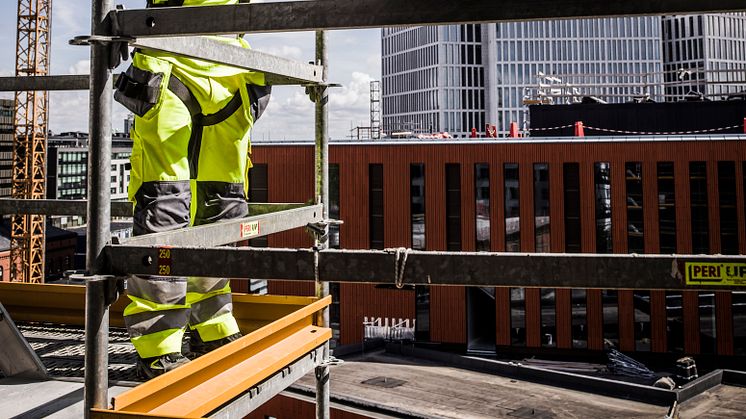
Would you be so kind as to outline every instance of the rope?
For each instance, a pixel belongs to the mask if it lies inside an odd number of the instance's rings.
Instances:
[[[621,130],[602,128],[595,127],[589,126],[584,126],[585,129],[589,129],[594,130],[605,132],[626,134],[641,135],[677,135],[696,134],[717,132],[721,131],[734,129],[742,127],[744,125],[736,125],[732,126],[722,127],[709,129],[699,130],[684,131],[672,132],[644,132]]]
[[[569,125],[558,126],[554,127],[532,128],[531,128],[526,131],[544,131],[557,130],[561,129],[570,128],[574,126],[573,124],[569,124]]]
[[[390,249],[386,249],[386,252],[395,252],[394,277],[394,282],[397,289],[402,289],[404,285],[404,281],[403,280],[407,262],[408,256],[412,249],[407,248],[399,247],[401,248]]]
[[[743,124],[737,125],[699,130],[682,131],[672,132],[657,132],[635,131],[612,129],[589,126],[585,125],[584,128],[587,129],[611,133],[637,135],[680,135],[695,134],[710,133],[735,129],[743,127]],[[527,132],[538,131],[548,131],[564,129],[574,127],[574,124],[553,127],[535,128],[530,128],[526,130]]]

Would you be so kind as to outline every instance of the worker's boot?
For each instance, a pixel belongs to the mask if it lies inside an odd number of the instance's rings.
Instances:
[[[148,380],[163,374],[189,362],[189,359],[184,356],[180,353],[172,353],[157,357],[147,358],[138,358],[137,369],[137,374],[140,379]]]
[[[240,332],[221,339],[205,342],[201,340],[199,334],[196,330],[192,330],[190,334],[190,353],[186,355],[191,359],[194,359],[238,339],[243,336]]]

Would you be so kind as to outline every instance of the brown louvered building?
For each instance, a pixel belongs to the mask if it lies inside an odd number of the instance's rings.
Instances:
[[[331,142],[330,155],[332,216],[344,220],[335,243],[341,248],[356,249],[405,247],[432,250],[613,253],[746,254],[746,136],[720,137],[576,138],[497,140],[422,140],[367,142]],[[554,352],[602,350],[605,338],[625,351],[685,354],[746,355],[746,292],[675,292],[636,290],[432,287],[400,290],[372,285],[344,284],[332,286],[336,299],[332,316],[339,329],[339,345],[361,343],[365,318],[416,321],[417,341],[437,343],[477,353],[541,351]],[[274,202],[304,202],[313,198],[313,146],[309,143],[260,143],[253,146],[251,200]],[[296,229],[252,244],[276,247],[308,247],[311,243],[305,232]],[[312,283],[270,282],[270,293],[312,295]]]

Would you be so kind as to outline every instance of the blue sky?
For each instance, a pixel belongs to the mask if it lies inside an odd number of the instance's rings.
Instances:
[[[330,100],[330,134],[334,139],[349,135],[350,126],[368,125],[369,113],[369,80],[380,80],[380,30],[355,30],[329,32],[330,82],[343,84],[342,88],[332,89]],[[88,48],[69,46],[67,41],[77,35],[90,33],[90,0],[53,0],[51,68],[53,74],[88,74]],[[313,135],[313,106],[301,87],[275,87],[272,100],[266,113],[256,125],[252,134],[254,139],[310,139]],[[56,132],[75,130],[87,131],[88,101],[87,92],[51,92],[50,97],[50,129]],[[286,33],[282,34],[253,34],[246,37],[253,48],[303,62],[312,61],[314,56],[314,33]],[[0,76],[13,76],[15,65],[15,34],[17,5],[15,0],[1,0],[0,5],[0,52]],[[126,110],[116,104],[112,124],[113,130],[122,131]],[[116,4],[122,4],[128,9],[144,7],[145,0],[118,0]],[[2,97],[12,97],[2,93]]]

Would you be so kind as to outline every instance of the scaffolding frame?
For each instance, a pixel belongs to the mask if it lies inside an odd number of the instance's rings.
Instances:
[[[728,289],[745,284],[722,287],[712,283],[689,283],[687,269],[696,264],[746,265],[745,256],[528,254],[417,252],[401,249],[385,251],[353,251],[325,249],[328,211],[328,65],[325,30],[430,24],[449,24],[541,19],[737,11],[746,10],[743,0],[677,0],[633,1],[559,0],[550,5],[540,0],[502,0],[499,8],[492,2],[473,0],[458,2],[438,0],[324,0],[187,8],[166,8],[127,10],[114,9],[113,0],[92,0],[91,36],[75,38],[74,43],[91,45],[91,76],[0,77],[0,90],[75,90],[87,87],[90,91],[89,185],[86,209],[88,224],[86,300],[85,415],[90,415],[92,409],[107,409],[107,371],[108,309],[118,293],[121,282],[115,275],[151,273],[161,265],[157,252],[169,245],[172,275],[216,275],[293,280],[316,280],[318,296],[328,293],[328,281],[341,282],[442,285],[684,289]],[[233,228],[229,241],[257,218],[212,226],[208,235],[195,236],[193,228],[167,234],[173,245],[148,238],[137,238],[125,243],[110,243],[110,218],[125,212],[125,207],[111,204],[108,182],[111,153],[112,60],[125,44],[166,51],[269,73],[268,80],[276,84],[305,84],[316,106],[315,177],[317,203],[314,216],[291,214],[285,209],[267,214],[261,219],[275,224],[275,232],[309,223],[318,236],[313,249],[207,248],[225,240],[215,239]],[[303,30],[316,30],[316,63],[305,65],[259,53],[222,49],[217,53],[213,42],[183,36]],[[329,341],[320,351],[320,362],[315,365],[317,382],[317,418],[329,418]],[[50,214],[60,211],[80,213],[83,203],[17,201],[0,203],[1,210]],[[275,385],[279,391],[289,385],[297,376],[290,374]],[[328,308],[315,320],[318,326],[328,325]],[[195,254],[212,264],[194,263]]]

